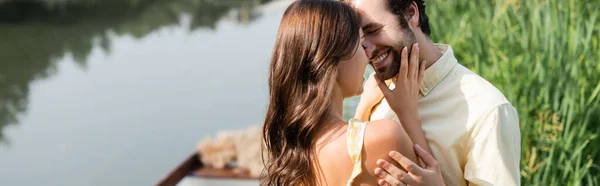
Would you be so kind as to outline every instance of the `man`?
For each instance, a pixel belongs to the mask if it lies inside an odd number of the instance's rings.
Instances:
[[[363,18],[361,25],[365,34],[363,46],[370,59],[378,78],[388,82],[398,75],[400,51],[403,47],[409,48],[414,43],[418,43],[418,54],[421,61],[426,61],[426,67],[418,101],[418,114],[421,118],[421,126],[432,154],[436,159],[446,185],[492,185],[507,186],[520,184],[520,134],[517,112],[500,91],[487,81],[458,63],[449,45],[434,44],[430,37],[431,32],[423,0],[354,0],[352,2]],[[372,75],[367,81],[364,92],[358,105],[355,117],[364,121],[388,118],[400,122],[393,111],[394,105],[403,103],[388,103],[378,88]],[[394,185],[402,176],[389,173],[385,181]],[[388,172],[398,167],[383,167]],[[399,182],[397,185],[407,184]],[[453,30],[442,30],[449,32]]]

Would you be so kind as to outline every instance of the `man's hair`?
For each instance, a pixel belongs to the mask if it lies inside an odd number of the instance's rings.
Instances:
[[[431,33],[429,22],[429,19],[425,11],[426,7],[424,0],[386,0],[388,10],[397,16],[400,24],[403,28],[408,28],[408,19],[415,13],[408,10],[414,1],[416,3],[419,13],[419,25],[424,34],[430,37]],[[351,3],[353,0],[341,0],[347,3]]]
[[[407,20],[415,13],[407,9],[411,6],[414,1],[419,11],[419,25],[424,34],[430,37],[431,33],[429,22],[429,19],[427,15],[425,10],[426,6],[424,0],[386,0],[388,9],[394,14],[398,17],[398,20],[402,26],[407,28],[408,26]]]

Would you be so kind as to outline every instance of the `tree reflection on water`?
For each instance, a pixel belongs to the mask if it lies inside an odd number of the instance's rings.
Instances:
[[[190,15],[190,32],[200,28],[209,29],[214,29],[218,21],[229,14],[231,9],[238,13],[235,19],[242,24],[250,22],[256,18],[258,13],[253,11],[254,7],[272,0],[120,0],[75,0],[63,1],[49,0],[44,3],[36,1],[12,1],[0,0],[0,35],[2,40],[0,44],[0,107],[0,142],[7,142],[3,129],[9,125],[17,125],[19,121],[19,115],[25,113],[28,107],[29,84],[35,80],[44,79],[55,74],[57,61],[67,55],[71,55],[78,64],[85,67],[87,62],[87,58],[95,46],[99,46],[109,54],[111,46],[109,35],[123,36],[128,35],[140,39],[157,30],[166,27],[180,25],[182,15]]]

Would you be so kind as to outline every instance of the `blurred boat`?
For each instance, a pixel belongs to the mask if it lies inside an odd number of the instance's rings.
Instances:
[[[243,172],[243,173],[234,172],[233,169],[217,169],[206,166],[204,166],[200,160],[201,154],[193,153],[179,165],[176,167],[168,174],[155,185],[158,186],[172,186],[181,185],[182,180],[187,179],[194,179],[198,178],[203,179],[207,179],[221,181],[250,181],[251,184],[246,183],[245,185],[255,185],[251,183],[258,183],[258,177],[253,177],[248,173]],[[186,185],[196,185],[200,186],[205,184],[183,184]],[[237,183],[231,185],[241,185]],[[224,185],[223,183],[218,185]]]

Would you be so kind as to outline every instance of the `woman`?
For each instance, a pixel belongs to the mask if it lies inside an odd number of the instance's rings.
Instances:
[[[372,121],[367,124],[353,119],[346,123],[342,118],[343,99],[361,94],[364,71],[369,62],[364,50],[360,45],[362,34],[360,27],[360,17],[350,6],[337,1],[300,0],[291,4],[284,13],[278,33],[271,60],[269,76],[270,100],[263,129],[263,138],[269,156],[265,166],[266,174],[262,181],[262,186],[297,185],[305,186],[322,185],[378,185],[378,179],[375,173],[377,159],[384,159],[393,162],[387,153],[393,150],[399,152],[413,162],[418,162],[411,140],[399,124],[391,120]],[[421,73],[425,66],[421,66]]]

